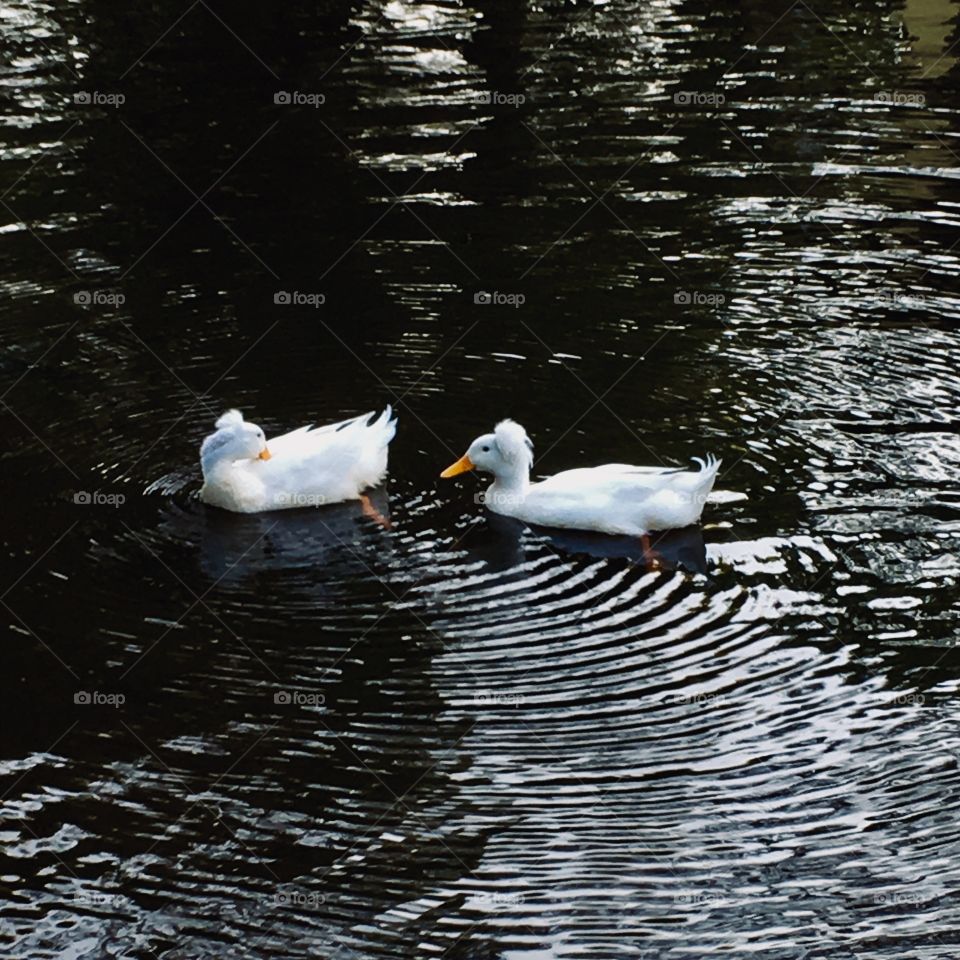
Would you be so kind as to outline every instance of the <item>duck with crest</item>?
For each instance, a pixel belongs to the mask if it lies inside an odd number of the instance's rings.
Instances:
[[[509,419],[499,422],[493,432],[477,438],[460,459],[440,474],[445,479],[474,469],[494,475],[494,482],[487,489],[483,501],[490,510],[535,525],[644,537],[651,532],[681,528],[698,522],[722,461],[711,456],[699,461],[700,470],[613,464],[564,471],[539,482],[530,482],[534,446],[523,427]]]
[[[389,404],[378,417],[372,412],[334,424],[315,428],[308,425],[271,439],[268,447],[264,432],[257,424],[246,421],[238,410],[229,410],[216,421],[216,431],[202,442],[200,457],[204,482],[199,496],[205,503],[235,512],[248,513],[329,504],[350,500],[360,500],[366,512],[375,515],[363,492],[379,484],[386,475],[389,443],[395,435],[396,423]]]

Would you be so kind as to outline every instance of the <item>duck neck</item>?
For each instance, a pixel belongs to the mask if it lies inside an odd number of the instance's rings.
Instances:
[[[495,475],[494,483],[488,489],[488,495],[495,495],[513,498],[524,498],[530,486],[529,475],[529,469],[522,465],[518,465],[516,469],[507,473],[500,473]]]

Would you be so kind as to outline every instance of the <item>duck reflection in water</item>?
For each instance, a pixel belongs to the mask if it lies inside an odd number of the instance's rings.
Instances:
[[[682,570],[693,573],[707,574],[706,548],[701,527],[693,525],[678,529],[651,533],[643,537],[621,536],[584,531],[528,525],[522,521],[485,510],[485,523],[471,527],[459,544],[471,554],[497,571],[521,564],[540,542],[563,553],[587,555],[598,558],[621,558],[633,561],[649,570]],[[523,535],[527,530],[535,536],[533,540]]]
[[[382,538],[378,533],[390,527],[389,497],[385,486],[369,490],[364,499],[323,506],[256,514],[239,514],[218,510],[206,510],[202,536],[202,565],[205,574],[219,581],[241,580],[252,574],[284,570],[310,570],[336,562],[341,567],[355,564],[360,570],[367,564],[363,542],[375,537],[382,556]]]

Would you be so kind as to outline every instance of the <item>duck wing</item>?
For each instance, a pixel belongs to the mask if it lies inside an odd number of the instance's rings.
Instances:
[[[543,480],[535,485],[538,493],[561,496],[577,496],[582,497],[591,495],[635,497],[653,493],[675,484],[687,471],[681,468],[641,467],[625,464],[608,464],[596,467],[568,470]]]
[[[372,412],[337,423],[314,428],[302,427],[266,441],[272,458],[252,464],[270,497],[276,499],[285,497],[294,502],[303,501],[303,506],[354,498],[363,490],[380,482],[386,472],[388,446],[395,433],[396,423],[389,405],[378,417]]]
[[[317,426],[311,424],[303,426],[268,440],[268,446],[272,456],[283,457],[308,455],[325,445],[333,435],[368,423],[375,412],[370,412],[332,424]],[[389,405],[385,412],[389,416],[390,409]]]
[[[565,471],[530,487],[519,514],[529,522],[615,533],[634,534],[655,529],[669,529],[695,522],[702,512],[703,499],[712,487],[720,462],[708,457],[699,471],[615,464]]]

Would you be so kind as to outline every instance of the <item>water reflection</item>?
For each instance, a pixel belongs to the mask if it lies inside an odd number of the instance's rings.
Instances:
[[[133,19],[103,3],[4,6],[0,31],[8,51],[0,167],[5,517],[0,585],[9,630],[0,701],[0,936],[5,956],[338,956],[632,956],[941,954],[957,925],[957,502],[956,174],[958,5],[910,0],[905,7],[633,4],[460,5],[449,3],[152,6]],[[435,468],[459,455],[459,441],[506,415],[530,424],[544,473],[586,462],[683,462],[709,448],[724,457],[723,485],[750,497],[710,507],[709,527],[654,539],[661,570],[647,570],[636,544],[518,527],[436,491]],[[223,408],[271,411],[266,430],[397,403],[402,423],[391,457],[388,532],[350,507],[245,518],[203,509],[193,499],[197,445]],[[277,306],[278,289],[325,294],[320,310]],[[322,108],[281,108],[277,90],[325,95]],[[518,310],[475,303],[479,290],[526,295]],[[74,702],[77,691],[125,695],[122,709]],[[75,499],[94,490],[127,495],[116,510]],[[84,90],[125,95],[118,108],[76,101]]]
[[[378,524],[366,514],[359,500],[314,509],[286,510],[254,515],[238,515],[212,508],[203,509],[201,548],[204,572],[218,583],[241,583],[267,571],[318,571],[336,561],[340,573],[344,575],[343,564],[352,565],[353,575],[362,575],[366,564],[364,553],[371,550],[371,528]],[[380,487],[368,493],[369,502],[386,524],[390,522],[389,500],[386,488]],[[388,536],[377,538],[377,550],[382,561],[384,550],[390,551]]]
[[[703,574],[707,573],[707,557],[702,531],[699,526],[651,534],[645,543],[640,538],[608,535],[584,531],[529,526],[521,521],[483,510],[484,523],[472,526],[456,542],[471,556],[481,560],[492,569],[501,571],[523,563],[529,554],[541,553],[544,547],[567,554],[612,559],[616,558],[632,560],[648,570],[681,570]]]

